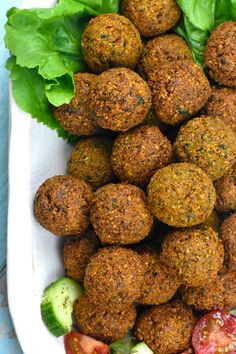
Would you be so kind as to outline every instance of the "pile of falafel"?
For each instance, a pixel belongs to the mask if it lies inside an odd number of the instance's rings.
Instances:
[[[89,72],[74,74],[76,90],[75,96],[70,103],[54,109],[54,116],[65,130],[80,137],[67,163],[67,175],[50,177],[40,186],[35,196],[34,205],[35,216],[43,227],[57,236],[66,236],[63,254],[63,261],[67,276],[84,283],[85,292],[73,306],[78,329],[85,334],[108,343],[122,338],[132,328],[137,339],[142,340],[157,354],[171,354],[180,353],[189,348],[192,334],[197,318],[206,311],[213,309],[229,310],[236,305],[236,53],[236,22],[225,22],[213,31],[205,48],[204,59],[205,72],[193,61],[190,49],[182,37],[169,32],[180,18],[181,12],[175,0],[159,1],[122,0],[121,15],[112,14],[101,15],[91,20],[83,33],[81,43],[83,53]]]

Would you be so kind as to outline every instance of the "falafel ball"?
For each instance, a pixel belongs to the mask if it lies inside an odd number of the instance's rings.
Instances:
[[[192,56],[191,51],[184,39],[180,36],[175,34],[165,34],[156,37],[148,41],[143,50],[142,55],[138,64],[137,68],[141,76],[148,77],[148,73],[152,71],[156,71],[161,69],[162,65],[167,63],[167,62],[192,60]]]
[[[98,137],[93,137],[82,140],[79,141],[72,152],[69,158],[67,165],[67,170],[68,174],[85,181],[91,185],[95,189],[96,189],[105,184],[110,182],[113,179],[114,175],[111,164],[112,140],[106,137],[100,137],[96,136]]]
[[[90,70],[95,73],[99,73],[113,67],[127,67],[133,69],[136,65],[140,57],[142,50],[142,43],[140,35],[137,29],[129,19],[123,16],[113,13],[109,14],[102,14],[90,20],[82,35],[81,44],[82,52]]]
[[[230,126],[232,130],[236,133],[236,90],[232,88],[218,87],[214,86],[212,89],[211,95],[205,107],[205,113],[210,116],[217,117],[221,118],[224,122]]]
[[[167,31],[173,27],[178,21],[181,15],[180,9],[175,0],[165,0],[167,1],[159,0],[122,0],[121,7],[122,14],[130,19],[138,29],[142,36],[147,37],[151,37],[156,36]]]
[[[213,181],[221,177],[227,173],[234,163],[236,158],[236,135],[220,118],[207,116],[200,116],[202,117],[195,118],[191,120],[185,125],[181,127],[174,145],[174,151],[179,160],[179,161],[192,163],[197,165],[203,169],[211,178]]]
[[[191,117],[199,111],[206,103],[210,95],[210,86],[208,81],[201,68],[197,64],[190,60],[188,61],[180,61],[170,62],[162,65],[162,67],[157,70],[148,72],[149,79],[148,82],[153,94],[153,104],[158,118],[166,124],[175,125]]]
[[[140,256],[134,251],[130,249],[119,247],[107,247],[99,250],[97,254],[91,258],[86,271],[84,285],[90,300],[95,304],[130,304],[136,301],[140,298],[142,285],[144,276],[144,266],[141,261]]]
[[[90,185],[83,181],[71,176],[53,176],[45,181],[37,190],[34,201],[34,213],[39,223],[47,230],[58,236],[79,235],[85,232],[89,224],[89,212],[91,200],[93,195],[93,191]]]
[[[74,75],[75,91],[75,95],[69,104],[64,104],[54,109],[53,112],[54,116],[61,126],[67,131],[73,134],[78,135],[84,135],[86,136],[95,133],[98,128],[98,126],[95,120],[94,114],[91,108],[90,93],[91,87],[97,79],[97,76],[92,74],[86,73],[78,73]]]
[[[88,229],[82,237],[83,238],[75,238],[67,240],[64,246],[63,253],[63,264],[65,269],[68,276],[76,280],[83,282],[85,274],[86,269],[90,259],[94,254],[96,254],[100,247],[100,243],[98,238],[92,229]]]
[[[208,310],[223,310],[227,311],[233,308],[236,304],[236,271],[228,271],[225,269],[219,273],[216,279],[212,282],[203,286],[197,287],[188,287],[184,286],[180,288],[183,301],[189,305],[194,307],[197,311]]]
[[[76,321],[78,325],[80,331],[84,334],[96,339],[109,343],[120,339],[124,337],[127,332],[133,328],[137,316],[135,307],[131,304],[123,305],[100,305],[92,303],[87,295],[83,295],[74,303],[74,310]]]
[[[174,163],[157,171],[152,178],[148,186],[148,202],[151,210],[155,217],[168,225],[176,227],[185,227],[199,224],[205,221],[209,216],[213,210],[216,198],[215,190],[212,181],[204,171],[195,165],[187,163]]]
[[[215,232],[216,230],[217,234],[220,230],[220,227],[222,220],[221,216],[217,212],[216,210],[213,210],[209,217],[204,221],[204,225],[206,225],[212,227]]]
[[[98,123],[101,127],[115,131],[125,131],[141,123],[150,110],[151,104],[151,93],[147,84],[138,74],[131,70],[126,68],[115,68],[102,73],[99,77],[96,84],[93,88],[91,95],[93,109]]]
[[[173,231],[166,235],[162,245],[161,260],[169,269],[174,274],[178,277],[181,283],[190,286],[200,286],[210,282],[217,277],[217,275],[223,264],[224,254],[224,250],[216,232],[211,227],[202,224],[198,226]]]
[[[149,182],[151,177],[157,169],[159,169],[169,164],[172,159],[172,149],[171,144],[167,138],[162,134],[158,127],[145,125],[121,134],[116,139],[113,147],[112,158],[112,165],[115,173],[120,180],[139,185],[140,186],[145,186]]]
[[[219,212],[223,212],[236,211],[236,162],[232,167],[229,171],[227,171],[229,172],[219,179],[214,183],[216,191],[217,196],[216,203],[216,208]]]
[[[145,193],[139,188],[133,185],[121,183],[117,184],[109,184],[97,190],[94,195],[91,205],[90,219],[96,233],[102,243],[114,245],[120,245],[137,243],[148,236],[153,224],[153,218],[147,206]]]
[[[142,286],[141,292],[141,296],[138,302],[144,305],[158,305],[166,302],[170,300],[175,294],[180,284],[176,276],[172,275],[164,264],[160,262],[160,258],[159,254],[149,247],[142,247],[138,252],[144,265],[145,269],[144,280]]]
[[[236,272],[236,213],[234,213],[225,219],[221,226],[219,236],[224,246],[225,254],[225,264],[228,269]]]
[[[180,301],[171,301],[171,302],[157,306],[152,307],[141,315],[136,323],[135,334],[138,339],[145,342],[155,354],[176,354],[184,350],[189,347],[196,320],[191,308],[187,307]]]
[[[236,21],[228,21],[219,25],[216,29],[212,31],[205,48],[203,59],[205,68],[211,77],[217,82],[224,85],[231,87],[236,86],[236,57],[235,53],[236,41]]]

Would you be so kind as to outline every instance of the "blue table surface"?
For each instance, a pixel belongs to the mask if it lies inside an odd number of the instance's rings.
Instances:
[[[5,48],[3,39],[4,35],[4,25],[6,21],[5,15],[7,10],[13,6],[19,7],[22,1],[23,0],[4,0],[0,2],[0,354],[22,354],[22,351],[16,337],[8,309],[6,279],[6,247],[7,225],[7,174],[8,152],[8,128],[9,106],[9,96],[8,92],[9,86],[8,79],[8,72],[4,69],[5,62],[9,54]]]

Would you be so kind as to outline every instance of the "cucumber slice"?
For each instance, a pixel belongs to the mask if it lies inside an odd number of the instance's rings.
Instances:
[[[47,287],[44,291],[41,303],[41,313],[42,319],[44,323],[48,329],[54,336],[58,337],[67,333],[71,330],[72,324],[72,314],[74,301],[78,299],[81,295],[83,291],[82,286],[74,280],[67,277],[65,277],[53,283]]]
[[[142,343],[139,343],[131,349],[130,354],[153,354],[153,352],[144,342],[140,342]]]

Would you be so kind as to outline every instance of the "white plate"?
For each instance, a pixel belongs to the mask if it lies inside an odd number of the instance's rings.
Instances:
[[[66,161],[72,148],[66,142],[58,138],[56,133],[44,126],[33,121],[30,116],[19,109],[11,96],[11,123],[9,169],[9,203],[8,226],[8,289],[9,307],[19,341],[25,354],[65,354],[62,338],[56,339],[46,329],[41,319],[40,312],[40,303],[43,289],[51,282],[63,275],[63,269],[61,259],[60,239],[43,229],[35,220],[32,209],[34,195],[36,190],[45,179],[54,175],[66,173]],[[51,7],[55,1],[49,0],[28,0],[23,3],[23,8],[36,7]]]

